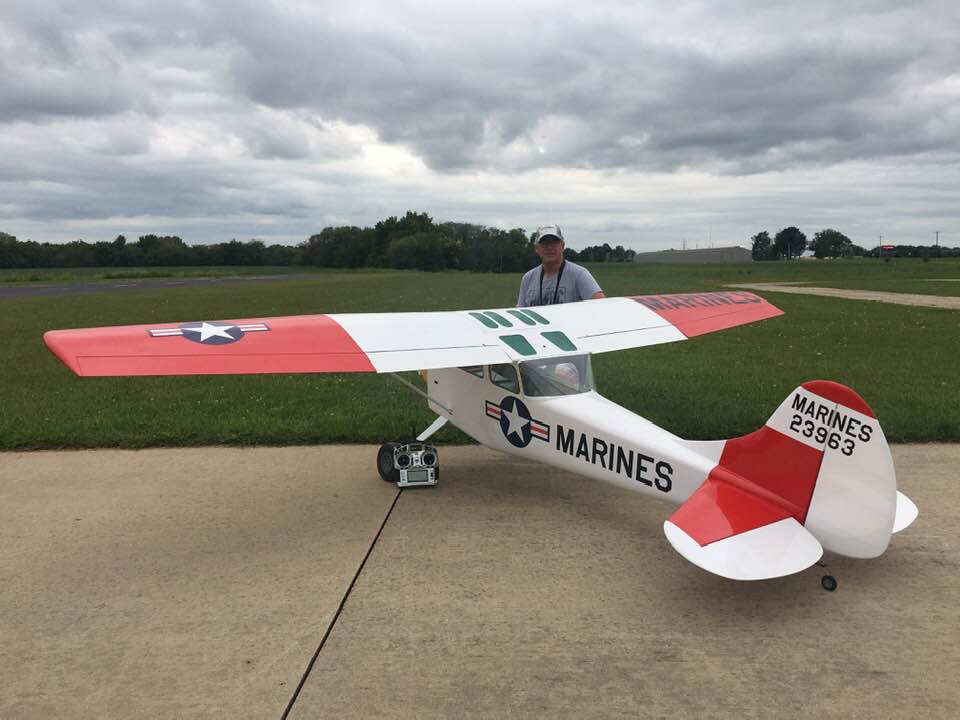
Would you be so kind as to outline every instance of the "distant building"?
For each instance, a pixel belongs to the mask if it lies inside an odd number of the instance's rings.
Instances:
[[[710,248],[687,250],[667,250],[643,253],[637,253],[634,258],[634,262],[647,263],[704,264],[712,263],[721,264],[743,263],[752,261],[751,250],[737,246],[731,247]]]

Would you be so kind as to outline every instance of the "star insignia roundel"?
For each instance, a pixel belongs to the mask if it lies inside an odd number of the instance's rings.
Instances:
[[[485,401],[485,409],[487,417],[498,420],[502,432],[506,440],[515,447],[522,448],[527,446],[533,438],[549,442],[550,428],[548,424],[532,418],[529,409],[519,398],[511,396],[505,396],[500,403]]]
[[[177,327],[149,329],[150,336],[156,338],[181,336],[193,342],[206,345],[224,345],[239,341],[249,332],[269,331],[269,327],[263,323],[250,323],[240,324],[205,321],[201,322],[185,323]]]
[[[188,339],[202,344],[215,345],[229,344],[240,340],[245,333],[236,325],[205,322],[199,323],[185,324],[180,326],[183,336]]]

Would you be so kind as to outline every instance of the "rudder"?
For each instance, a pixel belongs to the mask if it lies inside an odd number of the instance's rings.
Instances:
[[[882,554],[887,547],[897,513],[897,496],[895,470],[885,437],[873,411],[855,391],[839,383],[819,380],[803,383],[784,400],[762,428],[746,436],[726,441],[719,464],[771,492],[786,503],[795,519],[812,533],[825,549],[852,557],[869,558]]]

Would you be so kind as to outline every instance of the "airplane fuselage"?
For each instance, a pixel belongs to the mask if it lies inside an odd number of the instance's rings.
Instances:
[[[718,460],[723,443],[691,443],[672,434],[593,391],[550,397],[530,397],[518,387],[507,389],[493,384],[488,365],[480,376],[464,369],[430,370],[427,375],[431,410],[444,417],[480,443],[495,449],[679,504],[691,495],[704,481]]]

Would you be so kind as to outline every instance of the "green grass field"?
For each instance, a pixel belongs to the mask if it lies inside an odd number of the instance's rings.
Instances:
[[[48,329],[120,324],[316,313],[503,307],[514,303],[520,276],[386,271],[320,271],[312,278],[265,283],[0,300],[0,449],[15,449],[220,444],[291,444],[333,442],[378,442],[407,434],[411,422],[421,430],[431,419],[421,399],[389,377],[371,375],[231,376],[152,378],[76,378],[45,349],[41,334]],[[757,428],[794,386],[807,379],[834,379],[856,388],[876,411],[889,438],[898,441],[960,440],[960,312],[771,293],[766,297],[786,312],[786,316],[680,343],[596,356],[594,369],[600,392],[681,436],[703,439],[736,436]],[[862,288],[865,283],[888,284],[893,291],[921,281],[932,265],[940,277],[960,277],[960,263],[945,261],[873,263],[841,263],[774,263],[743,266],[665,266],[597,265],[592,268],[608,295],[714,290],[727,283],[812,280],[814,284]],[[436,435],[437,442],[463,442],[465,437],[450,428]]]
[[[639,274],[648,286],[661,285],[665,289],[675,289],[682,284],[696,290],[708,285],[714,287],[727,283],[774,282],[803,282],[817,286],[941,295],[960,296],[960,259],[945,258],[926,261],[918,259],[893,259],[889,262],[865,259],[753,263],[738,265],[679,266],[675,265],[587,264],[595,273],[606,277],[608,286],[623,277],[632,285]],[[180,278],[261,275],[330,273],[330,271],[308,266],[276,267],[207,267],[68,268],[47,268],[22,270],[0,269],[0,284],[24,284],[62,282],[107,282],[120,279]],[[365,269],[353,272],[366,273],[381,271]]]

